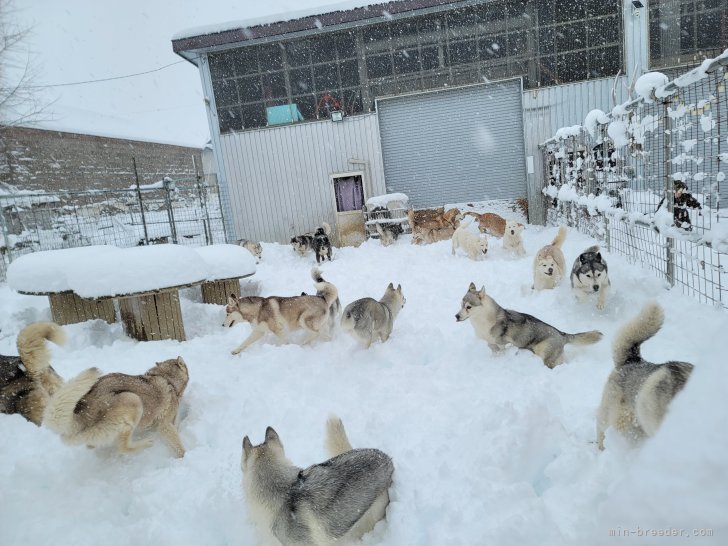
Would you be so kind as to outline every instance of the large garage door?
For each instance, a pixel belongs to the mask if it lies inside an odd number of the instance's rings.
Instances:
[[[526,196],[526,182],[521,85],[520,79],[503,82],[382,99],[377,102],[387,191],[406,193],[416,208],[441,206],[448,203],[457,203],[495,199],[512,199]]]

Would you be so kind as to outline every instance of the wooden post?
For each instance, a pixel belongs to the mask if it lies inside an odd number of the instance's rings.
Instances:
[[[186,340],[182,319],[181,309],[179,301],[179,292],[175,289],[157,293],[119,298],[121,317],[125,333],[136,340],[147,341],[167,339]]]
[[[62,292],[64,293],[48,294],[52,318],[53,321],[61,325],[73,324],[90,320],[101,319],[111,324],[115,322],[115,311],[112,299],[102,299],[102,300],[82,298],[73,292]]]
[[[226,305],[228,297],[232,294],[239,296],[241,292],[240,282],[239,279],[227,279],[223,280],[206,282],[201,285],[202,299],[204,303]]]

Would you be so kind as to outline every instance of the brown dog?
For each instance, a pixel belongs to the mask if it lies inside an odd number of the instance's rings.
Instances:
[[[489,212],[479,213],[473,211],[469,211],[464,213],[478,219],[480,232],[486,234],[502,238],[505,232],[506,224],[506,220],[497,214]]]
[[[427,244],[443,240],[450,239],[463,217],[462,213],[457,209],[453,208],[445,212],[443,207],[435,209],[424,209],[416,211],[413,209],[408,209],[408,217],[410,225],[412,229],[412,244]]]

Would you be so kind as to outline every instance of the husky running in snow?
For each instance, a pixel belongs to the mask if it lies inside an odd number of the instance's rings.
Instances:
[[[374,340],[378,338],[383,342],[387,341],[392,331],[395,318],[406,302],[399,284],[396,289],[391,282],[386,289],[383,297],[378,302],[372,298],[363,298],[355,301],[345,307],[341,320],[342,329],[350,334],[368,348]]]

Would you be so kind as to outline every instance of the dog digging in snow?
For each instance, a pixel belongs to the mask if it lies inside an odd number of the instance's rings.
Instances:
[[[485,292],[484,286],[479,292],[472,282],[462,300],[460,311],[456,315],[456,321],[470,320],[477,336],[486,341],[493,352],[502,351],[509,343],[520,349],[527,349],[541,358],[546,366],[552,368],[562,363],[565,344],[587,345],[597,343],[602,337],[602,333],[597,330],[573,334],[567,334],[531,315],[503,308]]]
[[[249,322],[253,327],[252,332],[231,354],[238,354],[267,333],[272,332],[280,339],[284,339],[286,330],[305,329],[309,334],[303,343],[307,344],[323,334],[330,335],[333,330],[336,318],[340,310],[340,304],[336,287],[323,279],[319,268],[313,268],[311,272],[317,291],[317,295],[305,295],[289,297],[262,297],[254,296],[238,298],[234,295],[229,296],[223,327],[230,327],[239,322]]]
[[[671,401],[684,387],[693,369],[693,365],[687,362],[671,361],[661,364],[654,364],[643,359],[641,355],[641,344],[655,335],[664,324],[664,312],[657,303],[652,302],[645,305],[639,315],[623,326],[618,332],[613,343],[614,368],[605,385],[597,419],[597,442],[599,449],[604,449],[605,430],[610,426],[635,443],[647,437],[654,435],[664,418]]]
[[[350,334],[368,349],[376,338],[385,343],[391,334],[395,318],[406,302],[399,284],[396,289],[391,282],[386,289],[383,297],[378,301],[368,297],[357,300],[347,305],[342,314],[341,323],[342,329]]]
[[[27,326],[20,331],[16,341],[19,356],[10,356],[0,355],[0,413],[21,415],[26,419],[40,426],[48,400],[63,384],[63,380],[50,365],[50,353],[46,343],[47,339],[57,345],[64,345],[65,335],[60,326],[52,322],[39,322]]]
[[[115,444],[122,453],[130,453],[153,446],[153,440],[149,438],[138,441],[131,439],[134,433],[155,427],[178,457],[183,457],[185,452],[175,424],[180,401],[189,379],[187,367],[182,357],[158,363],[142,375],[129,375],[121,373],[101,374],[97,368],[88,369],[66,383],[51,397],[44,412],[43,425],[57,433],[67,444],[84,444],[91,448]]]
[[[578,256],[573,265],[570,278],[572,288],[579,302],[582,302],[591,295],[597,295],[597,300],[596,307],[600,310],[605,309],[608,289],[610,286],[610,281],[608,277],[608,268],[606,262],[599,251],[599,246],[595,245],[587,249]]]
[[[480,260],[484,258],[488,250],[488,242],[486,236],[480,236],[468,230],[473,221],[468,222],[462,221],[458,227],[454,232],[451,241],[451,247],[452,255],[456,255],[456,249],[461,248],[465,251],[468,257],[473,260]]]
[[[566,271],[565,260],[561,247],[567,234],[567,229],[561,225],[557,235],[550,245],[545,246],[539,250],[534,259],[533,266],[533,273],[534,279],[533,288],[537,290],[548,289],[552,289],[559,285]]]
[[[346,544],[357,540],[373,529],[377,522],[384,519],[389,500],[388,490],[391,485],[394,468],[391,457],[376,449],[353,449],[340,420],[332,417],[327,422],[327,449],[330,460],[303,469],[294,465],[287,459],[282,442],[274,429],[268,426],[263,444],[253,446],[247,435],[243,438],[241,464],[245,493],[253,521],[270,537],[271,533],[282,545],[317,546]]]

